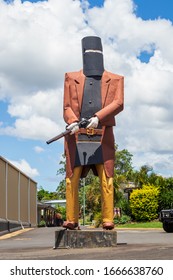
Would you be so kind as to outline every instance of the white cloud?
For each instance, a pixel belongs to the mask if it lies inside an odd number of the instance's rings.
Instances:
[[[87,35],[97,35],[102,37],[105,62],[105,69],[125,76],[125,109],[118,117],[116,132],[120,146],[127,149],[134,154],[134,158],[140,163],[147,158],[149,153],[158,155],[157,162],[153,161],[156,167],[159,163],[166,166],[172,154],[173,146],[172,142],[173,120],[172,108],[173,104],[172,90],[173,86],[173,48],[169,47],[173,44],[173,26],[171,22],[163,19],[149,20],[143,20],[135,16],[135,7],[132,0],[106,0],[103,7],[88,9],[88,1],[77,1],[67,0],[62,1],[52,0],[35,3],[26,2],[22,4],[15,0],[13,5],[6,5],[4,1],[0,0],[0,23],[1,27],[0,38],[0,100],[8,101],[8,111],[14,123],[8,123],[0,119],[0,134],[10,135],[21,138],[43,140],[48,139],[64,130],[64,122],[62,118],[64,72],[82,69],[81,38]],[[142,63],[138,58],[144,50],[152,54],[148,63]]]
[[[16,120],[13,127],[12,126],[8,126],[5,128],[0,129],[0,133],[3,133],[12,136],[14,136],[27,139],[33,139],[38,140],[42,139],[46,140],[48,136],[50,139],[50,133],[53,137],[56,132],[57,135],[57,131],[60,131],[59,128],[58,124],[57,124],[50,119],[41,116],[33,115],[26,119],[20,119],[20,118]]]
[[[73,1],[69,0],[59,1],[51,0],[34,4],[27,2],[22,4],[18,1],[14,1],[14,5],[7,5],[1,0],[0,3],[0,23],[3,28],[0,37],[0,61],[1,59],[0,72],[3,73],[1,80],[1,84],[7,87],[7,96],[27,95],[34,90],[57,88],[62,82],[64,72],[71,68],[79,67],[79,60],[75,58],[79,55],[81,33],[88,28],[84,22],[83,15],[80,6],[80,1]],[[6,85],[6,78],[12,86]],[[14,94],[14,89],[16,90]]]
[[[32,168],[29,164],[25,159],[22,159],[18,161],[9,160],[9,162],[15,166],[21,171],[27,175],[32,178],[38,176],[39,174],[38,170],[36,168]]]
[[[35,152],[37,153],[41,153],[45,150],[43,148],[39,146],[35,146],[34,149]]]
[[[167,177],[172,176],[173,164],[173,154],[171,155],[164,153],[166,154],[158,154],[154,152],[147,153],[145,152],[146,153],[135,154],[133,162],[135,168],[139,169],[141,166],[146,164],[153,167],[154,171],[158,173],[159,175]]]

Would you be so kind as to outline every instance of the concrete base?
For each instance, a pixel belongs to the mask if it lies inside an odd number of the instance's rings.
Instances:
[[[55,245],[54,249],[61,248],[88,248],[107,247],[113,247],[117,246],[117,232],[114,230],[70,230],[62,229],[62,228],[56,231],[55,232]]]

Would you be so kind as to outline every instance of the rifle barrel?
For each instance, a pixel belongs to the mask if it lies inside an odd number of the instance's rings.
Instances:
[[[53,142],[58,140],[59,139],[63,137],[71,132],[71,130],[67,130],[54,137],[47,141],[45,142],[48,144],[52,143]]]

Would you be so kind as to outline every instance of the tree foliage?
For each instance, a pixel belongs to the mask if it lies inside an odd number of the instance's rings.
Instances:
[[[60,200],[61,199],[65,199],[66,193],[66,183],[65,179],[66,165],[66,159],[64,154],[63,153],[62,158],[59,163],[61,166],[62,167],[57,170],[57,176],[60,176],[64,178],[62,179],[57,187],[56,192],[57,190],[57,194]]]
[[[37,197],[38,201],[48,200],[57,199],[57,193],[55,192],[50,192],[46,190],[44,190],[41,186],[37,193]]]
[[[100,212],[101,210],[101,197],[100,182],[98,177],[94,177],[93,175],[93,179],[91,183],[85,187],[85,194],[86,207],[86,211],[89,213],[93,213]],[[81,194],[82,196],[82,192],[84,189],[81,189]],[[81,203],[82,205],[82,201],[81,199]]]
[[[165,191],[160,193],[159,202],[159,210],[166,209],[168,209],[173,208],[173,189],[168,189]]]
[[[115,158],[115,175],[120,176],[124,180],[131,180],[133,175],[132,157],[133,157],[131,153],[127,150],[126,149],[120,150],[118,150],[118,146],[116,146],[115,149],[116,149]]]

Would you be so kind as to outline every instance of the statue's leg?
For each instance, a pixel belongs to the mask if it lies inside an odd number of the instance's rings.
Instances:
[[[113,179],[112,177],[108,178],[106,175],[103,164],[97,164],[96,167],[99,177],[101,186],[101,196],[102,212],[102,216],[103,228],[108,229],[113,229],[114,227],[113,219],[114,215],[113,213],[114,207],[114,194]]]
[[[75,167],[74,170],[73,176],[70,178],[66,178],[66,217],[67,221],[65,221],[63,225],[64,227],[73,229],[73,224],[75,228],[76,227],[78,226],[79,212],[79,204],[78,193],[79,181],[81,174],[82,170],[82,166],[78,166],[80,167]]]

